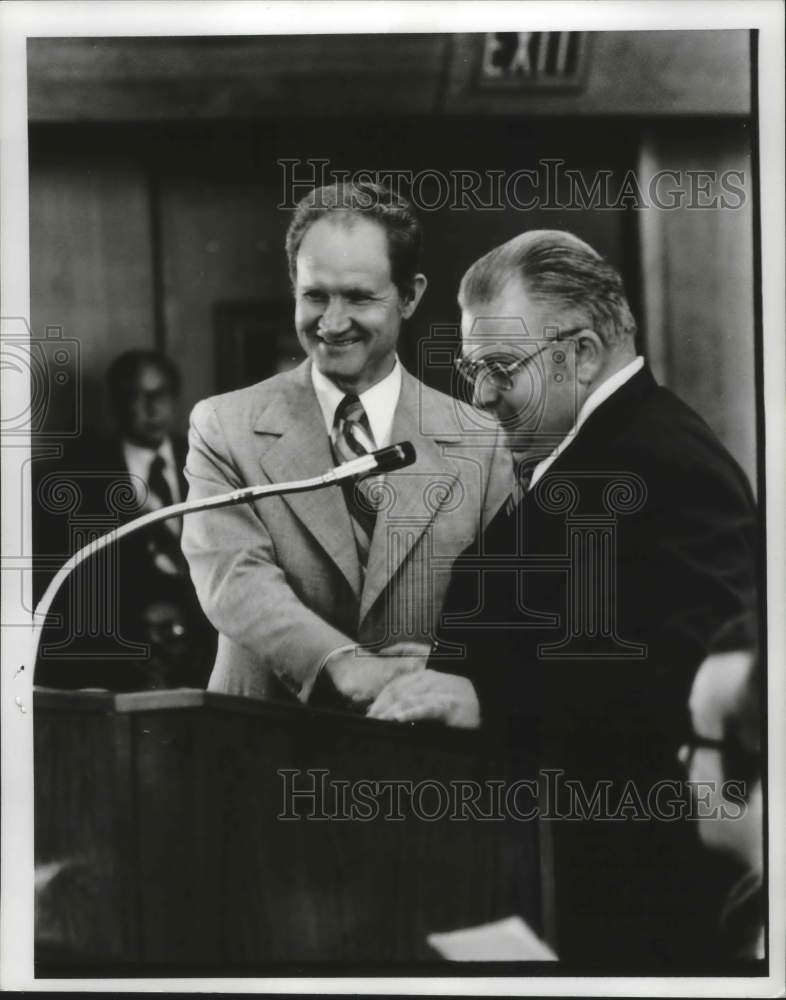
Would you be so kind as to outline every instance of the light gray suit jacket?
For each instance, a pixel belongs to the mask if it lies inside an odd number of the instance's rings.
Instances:
[[[220,635],[217,655],[209,689],[259,698],[277,697],[282,682],[302,702],[307,701],[324,659],[333,649],[355,642],[375,648],[403,641],[430,643],[454,559],[479,533],[511,491],[512,471],[508,448],[478,439],[477,413],[426,386],[405,371],[390,442],[412,441],[418,458],[413,465],[378,479],[383,505],[377,516],[365,577],[359,562],[349,514],[339,485],[184,517],[182,545],[202,607]],[[295,480],[322,474],[334,465],[324,421],[311,380],[309,360],[297,368],[245,389],[204,400],[192,411],[186,472],[191,500],[254,484]]]

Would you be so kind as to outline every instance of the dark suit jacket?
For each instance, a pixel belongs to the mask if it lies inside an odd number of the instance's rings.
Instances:
[[[687,725],[687,700],[693,676],[720,624],[754,603],[756,526],[753,500],[746,478],[701,418],[655,380],[645,367],[591,414],[572,442],[509,516],[503,508],[473,551],[468,550],[456,563],[443,614],[439,651],[430,666],[471,677],[477,691],[486,732],[511,744],[539,742],[541,764],[564,770],[564,778],[578,780],[589,797],[600,781],[613,780],[612,803],[618,803],[629,779],[645,798],[658,781],[683,779],[674,755]],[[564,957],[586,967],[675,963],[698,956],[695,923],[704,919],[696,870],[686,872],[695,840],[687,823],[628,819],[552,823],[557,855],[559,946]],[[459,660],[447,658],[450,646],[464,650]],[[563,785],[561,810],[573,804]]]
[[[102,516],[110,518],[104,530],[135,519],[145,512],[136,497],[136,491],[126,464],[122,439],[116,436],[85,442],[68,457],[64,464],[64,472],[72,474],[80,487],[81,497],[80,516],[89,520],[94,517],[97,527]],[[167,579],[154,570],[146,543],[152,538],[162,538],[164,544],[171,548],[174,537],[169,529],[163,525],[159,525],[144,534],[135,536],[119,544],[117,561],[122,575],[124,610],[141,605],[153,598],[170,593]],[[184,435],[172,435],[171,440],[177,472],[181,500],[186,498],[188,486],[184,474],[187,446]]]
[[[129,623],[139,617],[146,605],[157,600],[173,600],[189,609],[197,604],[177,538],[166,524],[160,524],[120,543],[118,561],[120,566],[124,614]],[[135,499],[125,502],[126,498],[133,498],[134,488],[129,470],[126,465],[122,438],[113,437],[107,440],[103,452],[99,451],[94,468],[112,477],[115,501],[107,505],[117,512],[119,523],[125,523],[147,512]],[[176,467],[180,500],[186,499],[188,487],[184,473],[187,450],[187,441],[184,435],[172,435],[170,439]],[[177,579],[156,569],[152,551],[162,550],[179,565],[183,575]],[[95,497],[96,508],[107,503],[105,488],[103,497]],[[103,488],[103,480],[99,480],[99,489]]]

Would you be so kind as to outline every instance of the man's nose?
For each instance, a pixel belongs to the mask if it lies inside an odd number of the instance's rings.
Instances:
[[[691,754],[691,748],[686,744],[684,744],[679,747],[677,754],[677,758],[679,762],[683,767],[687,767],[689,763]]]
[[[345,332],[350,328],[351,322],[349,314],[345,306],[340,299],[335,298],[331,298],[319,322],[320,328],[328,333],[341,333]]]
[[[158,395],[146,395],[144,398],[144,409],[147,416],[157,416],[162,407],[163,399]]]

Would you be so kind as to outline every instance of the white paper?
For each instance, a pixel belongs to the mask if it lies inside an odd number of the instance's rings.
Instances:
[[[450,932],[429,934],[427,941],[442,957],[455,961],[556,961],[557,957],[547,944],[540,940],[530,927],[518,916],[512,916],[496,922]]]

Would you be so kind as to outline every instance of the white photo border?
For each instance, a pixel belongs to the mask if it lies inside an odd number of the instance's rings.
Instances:
[[[783,669],[786,547],[784,357],[786,266],[784,262],[784,6],[769,0],[750,0],[746,3],[622,0],[607,2],[382,2],[367,3],[308,0],[301,2],[43,2],[9,0],[0,7],[0,221],[0,310],[4,337],[9,319],[30,319],[26,41],[33,36],[224,35],[517,30],[525,16],[527,27],[536,30],[579,30],[758,29],[760,202],[764,404],[766,453],[768,636],[769,670],[769,977],[643,978],[496,977],[492,978],[332,978],[35,980],[33,970],[32,667],[19,671],[26,658],[30,576],[19,572],[20,532],[30,533],[30,516],[23,508],[21,482],[29,457],[29,441],[4,442],[2,457],[2,623],[2,796],[0,936],[0,985],[5,990],[115,992],[229,992],[504,995],[669,996],[774,996],[784,992],[785,899],[786,794],[772,795],[784,787],[786,680]],[[3,380],[2,417],[22,412],[28,403],[20,380]]]

